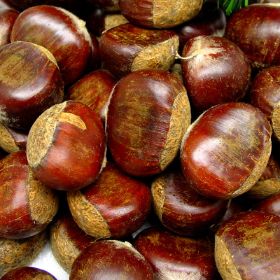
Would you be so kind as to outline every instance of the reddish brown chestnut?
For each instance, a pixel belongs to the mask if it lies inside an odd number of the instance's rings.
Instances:
[[[143,183],[124,174],[113,165],[109,164],[104,169],[95,183],[80,191],[68,193],[68,203],[73,217],[77,224],[88,234],[97,238],[110,238],[108,237],[119,238],[124,237],[132,233],[142,226],[149,213],[151,202],[151,194],[149,188]]]
[[[0,87],[0,122],[14,128],[23,129],[29,128],[38,116],[46,109],[54,104],[61,102],[63,98],[63,84],[59,69],[55,60],[51,53],[46,49],[40,46],[27,42],[14,42],[0,47],[0,78],[1,82]]]
[[[204,0],[179,0],[175,1],[163,0],[119,0],[119,4],[122,14],[132,23],[146,27],[153,28],[168,28],[173,27],[191,19],[197,15],[201,9]]]
[[[97,70],[90,73],[85,76],[75,83],[68,91],[68,96],[70,100],[78,101],[88,106],[100,116],[104,119],[109,99],[111,95],[112,90],[115,84],[115,79],[108,71],[104,70]]]
[[[211,200],[200,195],[188,186],[188,184],[179,170],[176,172],[171,171],[157,178],[152,184],[152,189],[153,201],[157,215],[163,225],[170,230],[181,235],[193,235],[204,234],[210,226],[216,223],[224,215],[227,208],[227,201],[223,201]]]
[[[37,268],[31,267],[21,267],[12,270],[5,274],[1,279],[2,280],[13,280],[17,279],[24,280],[31,280],[35,279],[42,280],[57,280],[51,274],[46,271]]]
[[[226,37],[238,45],[245,53],[254,67],[266,67],[280,64],[280,49],[276,43],[280,35],[280,11],[279,7],[269,4],[257,4],[248,6],[247,8],[241,9],[231,17],[227,24],[226,33]]]
[[[38,180],[34,179],[33,175],[27,163],[25,152],[21,151],[10,155],[0,161],[0,233],[0,237],[12,239],[22,239],[37,234],[46,228],[56,213],[58,208],[58,200],[52,191],[41,184]]]
[[[278,280],[280,276],[280,268],[279,264],[280,252],[280,217],[262,212],[253,211],[239,214],[228,221],[220,227],[215,237],[215,258],[218,269],[223,279],[224,280],[252,280],[250,279],[258,280],[267,279],[274,280]]]
[[[113,240],[107,241],[98,241],[85,249],[76,260],[73,265],[70,276],[70,280],[79,280],[102,279],[114,279],[153,280],[153,272],[151,266],[145,259],[130,243]]]
[[[184,59],[182,63],[183,76],[189,97],[191,103],[196,110],[200,112],[210,108],[211,106],[223,103],[237,101],[241,99],[245,94],[249,84],[251,72],[250,65],[244,53],[234,44],[225,38],[210,36],[200,36],[190,40],[185,46],[183,52]]]
[[[186,90],[178,78],[168,72],[151,70],[144,70],[131,73],[119,81],[114,90],[109,107],[107,124],[108,132],[108,144],[113,157],[116,162],[123,170],[132,175],[141,176],[156,174],[164,170],[175,157],[177,153],[184,134],[190,123],[190,108]]]
[[[153,228],[140,233],[136,240],[135,245],[136,249],[147,259],[152,266],[155,274],[155,279],[160,280],[188,279],[207,280],[211,280],[215,279],[215,273],[216,271],[214,257],[214,246],[206,238],[205,240],[185,238],[177,236],[165,231]]]
[[[131,24],[123,24],[107,31],[102,34],[100,41],[100,45],[101,57],[105,68],[117,76],[122,76],[131,72],[144,69],[151,69],[168,70],[174,62],[179,43],[179,39],[175,32],[166,30],[149,30],[134,26]]]
[[[67,85],[76,81],[85,69],[92,52],[92,45],[91,38],[85,26],[85,23],[73,14],[66,10],[52,6],[40,5],[24,10],[18,17],[13,26],[11,37],[11,41],[29,41],[45,47],[53,54],[57,61],[61,71],[64,81]]]
[[[69,212],[67,214],[62,216],[53,224],[51,228],[50,239],[52,252],[56,259],[63,268],[69,273],[73,264],[73,263],[80,253],[94,241],[94,239],[83,232],[77,225],[74,221]]]
[[[49,187],[62,190],[76,190],[86,186],[93,182],[97,177],[101,169],[104,158],[105,150],[105,134],[102,122],[98,115],[87,106],[81,103],[72,101],[68,101],[53,106],[40,115],[31,128],[28,137],[26,150],[27,154],[28,162],[35,176],[43,183]]]
[[[0,33],[0,46],[10,43],[10,36],[12,29],[14,23],[19,14],[16,10],[8,8],[3,8],[5,9],[0,9],[0,24],[1,28]]]
[[[27,265],[36,258],[39,253],[47,242],[47,233],[43,232],[39,234],[25,239],[16,240],[6,239],[0,238],[0,277],[7,272],[15,268],[20,267]]]
[[[16,152],[20,150],[24,150],[26,149],[27,135],[25,132],[20,131],[16,131],[1,124],[0,125],[0,146],[2,149],[8,153],[11,153]]]
[[[185,177],[190,186],[202,194],[209,197],[215,198],[226,199],[238,196],[247,191],[256,183],[263,173],[268,162],[271,151],[271,127],[265,115],[258,109],[248,104],[242,103],[228,103],[212,107],[199,117],[192,125],[187,132],[184,138],[181,149],[181,163]]]
[[[276,215],[280,217],[280,193],[273,195],[261,201],[255,208],[257,210],[264,211],[264,212]]]

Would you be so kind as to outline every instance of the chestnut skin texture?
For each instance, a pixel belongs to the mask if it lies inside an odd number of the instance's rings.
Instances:
[[[250,65],[245,55],[235,44],[224,38],[212,36],[199,36],[188,41],[183,50],[183,56],[186,59],[182,61],[182,66],[183,76],[187,91],[189,95],[191,104],[197,111],[201,112],[215,105],[230,102],[234,102],[239,100],[244,96],[249,85],[251,70]]]
[[[111,73],[105,70],[101,69],[92,72],[83,77],[68,89],[67,95],[69,99],[80,102],[90,107],[94,111],[102,118],[105,119],[105,113],[109,99],[111,95],[112,90],[115,84],[115,79]]]
[[[128,23],[126,24],[122,24],[103,33],[100,39],[100,53],[103,64],[103,68],[108,69],[113,74],[119,77],[121,77],[129,73],[137,70],[150,69],[168,70],[175,60],[175,56],[179,45],[179,39],[174,31],[166,30],[154,30],[144,29]]]
[[[0,47],[0,58],[1,62],[0,69],[0,77],[1,81],[0,88],[0,122],[15,129],[28,129],[39,115],[49,107],[63,100],[63,83],[59,69],[53,56],[45,49],[37,45],[27,42],[14,42]]]
[[[0,46],[10,43],[10,36],[12,29],[14,23],[19,14],[19,12],[13,9],[5,8],[4,9],[0,9],[0,27],[1,25],[0,34]]]
[[[135,242],[135,247],[146,259],[152,265],[155,275],[155,280],[191,279],[206,280],[214,280],[216,272],[215,266],[213,245],[208,239],[193,239],[177,236],[161,229],[151,228],[140,233]]]
[[[268,162],[271,151],[271,127],[265,115],[258,109],[248,104],[242,103],[228,103],[212,107],[199,117],[186,133],[181,148],[181,162],[183,173],[189,185],[200,193],[208,197],[219,199],[226,199],[238,196],[247,191],[256,183],[263,173]]]
[[[279,7],[270,5],[251,5],[234,13],[228,22],[225,35],[228,39],[237,44],[245,53],[254,67],[258,68],[271,66],[280,64],[280,49],[276,43],[280,35],[280,11]]]
[[[131,73],[119,81],[114,90],[109,106],[107,123],[108,145],[114,159],[118,165],[126,172],[132,175],[139,176],[146,176],[159,173],[166,168],[176,155],[183,136],[190,123],[190,109],[186,91],[179,79],[172,74],[162,71],[146,70]]]
[[[37,234],[45,229],[56,213],[58,208],[58,202],[56,196],[39,182],[34,179],[28,166],[25,151],[19,151],[8,156],[0,161],[0,198],[1,202],[0,209],[0,238],[17,239],[26,238]]]
[[[85,23],[73,14],[65,10],[53,6],[39,5],[25,10],[20,14],[14,24],[11,35],[11,41],[29,41],[45,47],[53,54],[57,61],[65,84],[68,85],[76,81],[82,74],[86,67],[92,52],[92,44],[90,36],[85,27]]]
[[[189,187],[182,173],[178,171],[172,171],[158,177],[152,184],[152,188],[153,200],[156,212],[163,225],[170,230],[181,235],[192,235],[196,236],[203,233],[208,230],[210,226],[219,221],[220,218],[224,215],[227,208],[227,201],[216,200],[212,200],[202,196]]]
[[[280,217],[271,214],[254,211],[249,212],[245,212],[235,216],[220,227],[215,237],[215,258],[217,267],[223,279],[224,280],[230,280],[234,279],[239,280],[257,280],[266,279],[275,280],[279,279],[280,275],[279,256],[280,258]]]
[[[13,280],[17,279],[22,280],[31,280],[35,279],[46,280],[57,280],[51,274],[46,271],[37,268],[31,267],[22,267],[10,271],[4,275],[1,279],[2,280]]]
[[[143,225],[149,213],[151,205],[151,193],[149,188],[142,182],[130,177],[123,173],[115,166],[111,164],[107,164],[97,180],[91,185],[85,188],[78,193],[68,193],[68,202],[73,217],[77,224],[88,234],[98,238],[119,238],[127,236],[135,231]],[[85,203],[90,206],[85,208]],[[102,219],[102,225],[100,225],[100,219]]]
[[[36,177],[48,187],[61,190],[76,190],[86,186],[93,182],[99,174],[103,163],[105,152],[105,134],[102,122],[98,115],[87,106],[81,103],[73,101],[67,101],[51,107],[42,114],[35,122],[31,128],[28,136],[27,145],[27,156],[29,164]]]
[[[119,279],[148,280],[153,280],[153,271],[149,263],[145,259],[130,243],[113,240],[106,241],[97,241],[83,251],[76,260],[73,265],[69,280],[99,280],[106,279],[115,280]]]
[[[280,217],[280,193],[273,195],[261,201],[255,208],[257,210],[272,214],[276,215]]]

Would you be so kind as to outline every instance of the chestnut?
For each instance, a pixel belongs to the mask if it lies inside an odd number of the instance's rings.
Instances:
[[[44,5],[39,5],[25,10],[19,15],[14,24],[11,35],[11,41],[28,41],[42,46],[48,49],[53,54],[57,61],[65,84],[68,85],[76,81],[83,73],[91,56],[92,50],[92,45],[91,38],[85,26],[85,22],[81,20],[69,11],[57,7]]]
[[[2,280],[16,280],[14,279],[27,280],[37,279],[44,280],[57,280],[51,274],[46,271],[37,268],[31,267],[21,267],[12,270],[6,273],[1,279]]]
[[[105,241],[97,241],[83,251],[75,261],[72,268],[69,280],[79,280],[102,279],[114,279],[153,280],[153,271],[149,263],[145,259],[130,243],[113,240],[109,240]]]
[[[90,107],[94,111],[103,119],[105,118],[105,114],[111,93],[113,88],[115,84],[115,79],[110,72],[105,70],[101,69],[92,72],[83,77],[68,89],[67,95],[69,99],[80,102]]]
[[[40,232],[45,229],[47,225],[51,222],[58,209],[58,200],[54,193],[49,189],[45,187],[42,183],[35,179],[27,163],[26,155],[24,151],[20,151],[9,155],[0,161],[0,198],[1,202],[0,207],[0,237],[11,239],[20,239],[32,236]]]
[[[242,49],[249,59],[254,67],[258,68],[271,66],[280,64],[280,49],[277,44],[280,33],[280,10],[278,7],[271,4],[257,4],[248,6],[247,8],[241,9],[232,15],[227,24],[225,36],[236,44]]]
[[[182,66],[183,76],[186,87],[192,105],[199,113],[215,105],[230,102],[238,101],[244,96],[249,85],[251,70],[250,65],[245,55],[235,44],[224,38],[212,36],[198,36],[188,41],[183,50],[183,57]]]
[[[260,280],[264,279],[277,280],[280,276],[279,262],[280,254],[280,241],[279,237],[280,233],[280,217],[271,214],[254,211],[241,213],[223,224],[219,229],[215,237],[215,259],[217,267],[223,279],[224,280],[240,279],[245,280]]]
[[[25,132],[21,131],[17,131],[7,127],[0,123],[0,146],[5,152],[10,153],[16,152],[20,150],[24,150],[26,149],[27,135]]]
[[[176,53],[179,45],[179,39],[175,32],[167,30],[150,30],[137,27],[131,24],[127,23],[108,30],[101,35],[100,42],[100,50],[103,67],[109,70],[113,74],[120,77],[137,70],[149,69],[168,70],[175,60]]]
[[[10,43],[10,36],[12,29],[14,23],[19,14],[19,12],[13,9],[9,8],[2,8],[4,9],[0,9],[0,24],[1,28],[0,33],[0,46]]]
[[[73,263],[80,253],[94,241],[94,239],[81,230],[74,221],[71,215],[67,211],[67,214],[61,215],[55,223],[51,227],[50,237],[51,247],[52,252],[59,264],[69,273],[73,264]]]
[[[198,14],[202,7],[203,0],[179,0],[175,1],[161,0],[119,0],[119,4],[121,12],[131,23],[142,26],[150,28],[168,28],[176,26],[193,18]]]
[[[157,174],[164,170],[173,160],[177,153],[184,134],[190,123],[190,107],[186,91],[180,80],[172,74],[168,72],[156,70],[143,70],[131,73],[118,82],[113,92],[108,111],[107,122],[108,145],[114,160],[124,171],[132,175],[139,176],[144,176]]]
[[[73,101],[67,101],[53,106],[40,115],[31,128],[28,136],[26,149],[28,162],[36,178],[37,178],[48,187],[61,190],[76,190],[86,186],[93,182],[99,174],[105,157],[105,134],[102,122],[98,115],[87,106],[81,103]]]
[[[265,115],[258,109],[249,104],[232,102],[212,107],[203,113],[192,125],[188,130],[184,137],[181,148],[181,162],[183,173],[189,185],[200,193],[208,197],[219,199],[227,199],[238,196],[246,192],[258,181],[265,169],[271,153],[271,127]]]
[[[59,69],[55,60],[51,53],[46,49],[38,45],[27,42],[14,42],[0,47],[0,77],[1,81],[0,88],[0,122],[10,127],[17,129],[28,129],[39,115],[46,109],[54,104],[61,102],[63,98],[63,83]]]
[[[24,239],[15,240],[0,238],[0,278],[4,274],[13,269],[27,265],[31,263],[37,256],[47,242],[47,236],[46,232],[43,232],[28,238]],[[17,279],[19,278],[14,278]]]
[[[211,280],[216,279],[215,277],[216,271],[214,257],[214,245],[208,239],[192,239],[178,236],[157,228],[150,228],[150,229],[143,231],[137,238],[135,242],[135,247],[146,259],[152,265],[156,279],[160,280],[189,279],[198,279]]]
[[[97,238],[119,238],[127,236],[141,227],[148,215],[151,204],[151,194],[149,188],[143,183],[124,174],[113,165],[109,163],[103,170],[96,182],[80,191],[74,192],[69,192],[67,196],[70,210],[74,219],[81,229],[82,229],[88,234]]]
[[[178,171],[172,171],[159,176],[152,184],[152,189],[153,201],[156,213],[162,224],[171,231],[181,235],[191,235],[196,236],[203,233],[204,234],[209,228],[220,220],[225,213],[227,206],[227,201],[217,200],[211,200],[200,195],[197,192],[190,188],[182,173]]]

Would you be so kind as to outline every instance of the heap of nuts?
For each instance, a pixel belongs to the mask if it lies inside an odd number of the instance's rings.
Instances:
[[[56,279],[47,272],[27,266],[34,260],[49,238],[53,255],[73,280],[105,279],[168,280],[249,280],[280,280],[280,167],[279,156],[280,124],[280,3],[256,3],[240,9],[227,17],[216,0],[43,0],[0,0],[0,7],[0,250],[0,279]]]

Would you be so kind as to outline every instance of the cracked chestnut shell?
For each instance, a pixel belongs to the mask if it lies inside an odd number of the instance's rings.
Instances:
[[[86,186],[93,182],[99,174],[105,157],[105,134],[103,125],[100,117],[87,106],[81,103],[73,101],[67,101],[53,106],[40,115],[31,128],[28,136],[26,149],[28,162],[34,174],[42,183],[51,188],[63,190],[76,190]]]
[[[265,115],[258,109],[249,104],[241,103],[228,103],[211,107],[197,119],[188,130],[184,137],[181,148],[181,162],[183,173],[189,185],[200,193],[208,197],[219,199],[227,199],[238,196],[246,192],[256,183],[263,173],[268,162],[271,152],[271,127]]]
[[[112,97],[110,102],[107,121],[108,145],[114,159],[121,168],[126,172],[132,175],[139,176],[145,176],[159,173],[164,170],[175,157],[177,153],[184,134],[190,123],[190,107],[186,91],[180,80],[172,74],[164,71],[146,70],[131,73],[120,80],[114,89]]]
[[[57,280],[51,274],[46,271],[33,267],[21,267],[12,270],[6,273],[1,279],[2,280],[12,280],[16,279],[25,280],[31,280],[35,279],[44,280]]]

